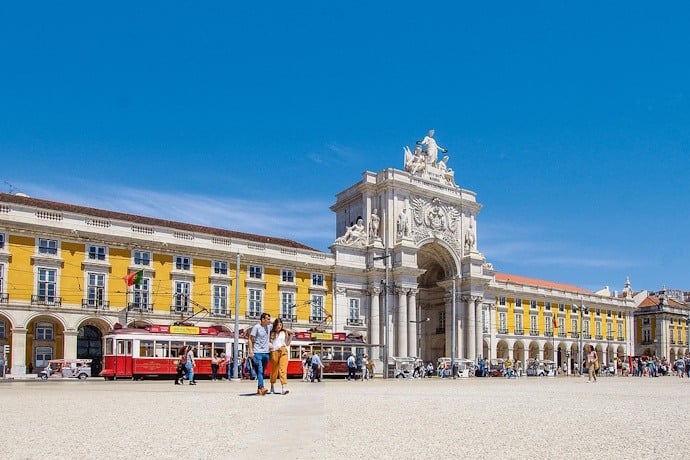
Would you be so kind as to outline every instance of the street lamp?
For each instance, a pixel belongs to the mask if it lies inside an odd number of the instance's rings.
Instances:
[[[419,327],[417,331],[417,340],[418,338],[417,347],[417,358],[421,358],[421,327]],[[423,323],[431,321],[429,320],[431,319],[427,317],[427,318],[420,320],[411,320],[408,322],[419,325]]]
[[[374,256],[373,260],[385,260],[385,280],[380,281],[384,288],[384,341],[383,366],[383,378],[387,380],[389,371],[388,366],[389,329],[388,306],[388,292],[390,271],[389,264],[390,254],[387,249],[385,254],[381,256]]]

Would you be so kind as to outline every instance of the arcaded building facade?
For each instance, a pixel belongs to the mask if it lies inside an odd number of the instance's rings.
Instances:
[[[192,317],[194,324],[234,330],[236,314],[240,331],[253,325],[263,310],[286,319],[295,330],[316,329],[360,335],[370,344],[379,344],[376,357],[420,357],[429,362],[443,356],[471,358],[552,359],[562,364],[577,357],[583,345],[593,345],[606,361],[633,353],[633,296],[612,295],[609,291],[591,292],[569,285],[502,273],[481,253],[480,203],[475,192],[458,187],[446,156],[440,159],[432,131],[413,151],[405,147],[403,168],[364,173],[361,180],[336,195],[334,241],[327,253],[288,239],[276,238],[79,206],[23,196],[0,194],[0,344],[10,344],[9,364],[12,375],[35,372],[51,358],[99,358],[102,336],[117,325],[138,326],[183,322]],[[122,277],[142,269],[143,284],[128,287]]]

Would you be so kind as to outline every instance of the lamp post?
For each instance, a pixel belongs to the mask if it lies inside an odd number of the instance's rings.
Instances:
[[[239,251],[236,255],[236,271],[235,294],[234,320],[233,355],[233,380],[239,380],[239,362],[238,364],[239,357],[238,353],[239,341],[239,317],[238,319],[239,304],[240,271],[240,254]]]
[[[383,369],[383,378],[388,379],[388,365],[389,329],[388,306],[388,294],[390,270],[389,265],[389,259],[391,255],[387,249],[385,254],[381,256],[374,256],[372,260],[384,260],[385,264],[385,281],[380,281],[384,288],[384,326],[383,330],[384,336]]]
[[[454,274],[452,282],[451,316],[452,320],[451,329],[451,363],[450,368],[453,379],[457,378],[454,365],[455,354],[456,340],[456,282]]]

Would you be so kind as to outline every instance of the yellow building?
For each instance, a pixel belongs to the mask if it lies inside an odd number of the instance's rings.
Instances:
[[[192,322],[201,326],[216,326],[226,331],[234,329],[236,300],[239,328],[244,330],[256,323],[261,312],[281,317],[298,329],[325,328],[331,324],[333,260],[329,255],[291,240],[243,233],[83,207],[0,193],[0,345],[10,345],[9,366],[13,374],[36,372],[51,358],[93,358],[94,376],[99,370],[102,336],[117,325],[138,326]],[[140,271],[141,283],[128,286],[124,278]]]

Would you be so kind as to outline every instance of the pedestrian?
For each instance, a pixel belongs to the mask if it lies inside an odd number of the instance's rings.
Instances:
[[[351,351],[347,359],[348,373],[347,377],[347,381],[354,380],[356,379],[356,360],[353,354],[352,355]]]
[[[680,357],[676,362],[676,368],[679,378],[683,378],[685,373],[684,370],[685,365],[684,361],[682,357]]]
[[[323,368],[323,364],[317,352],[314,352],[311,357],[311,362],[312,374],[311,381],[312,383],[316,380],[320,382],[321,380],[321,372]]]
[[[217,380],[217,376],[220,365],[220,361],[218,356],[219,355],[215,354],[212,356],[211,363],[211,373],[212,381],[216,381]]]
[[[367,355],[367,375],[369,379],[374,379],[375,371],[375,364],[373,358],[369,358]]]
[[[186,369],[186,360],[187,346],[182,346],[178,351],[178,363],[176,368],[176,372],[175,385],[179,385],[183,384],[183,380]]]
[[[257,394],[262,396],[266,394],[268,390],[264,386],[264,370],[269,361],[270,343],[270,323],[271,319],[270,314],[263,312],[260,317],[260,323],[253,326],[250,335],[248,343],[248,358],[252,361],[256,371],[258,385],[257,390]]]
[[[367,354],[364,354],[361,361],[361,365],[362,381],[368,380],[368,367],[367,369],[368,362],[368,358]]]
[[[586,361],[588,368],[588,383],[594,381],[592,382],[597,382],[596,374],[596,370],[597,372],[599,366],[598,363],[598,356],[593,346],[591,344],[587,353]]]
[[[271,344],[270,361],[271,370],[270,375],[270,381],[271,385],[270,394],[276,394],[274,386],[279,375],[281,386],[281,394],[286,396],[289,392],[287,385],[287,369],[289,357],[289,348],[294,332],[289,329],[285,329],[281,318],[276,318],[273,323],[273,327],[270,333]]]
[[[196,350],[196,346],[189,346],[186,355],[186,363],[185,363],[187,374],[187,378],[190,385],[196,385],[196,382],[194,378],[194,370],[195,364],[194,355]]]
[[[302,355],[302,359],[303,373],[302,380],[306,382],[307,381],[309,381],[309,371],[311,367],[310,356],[309,352],[305,351]]]

